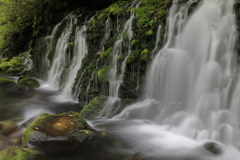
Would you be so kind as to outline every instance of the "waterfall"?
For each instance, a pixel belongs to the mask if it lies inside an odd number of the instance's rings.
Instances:
[[[239,151],[240,149],[240,102],[239,98],[240,92],[240,76],[236,60],[237,56],[234,52],[236,33],[235,15],[233,13],[234,0],[204,0],[200,2],[196,11],[190,16],[188,16],[188,10],[192,3],[197,1],[191,0],[184,4],[179,5],[176,0],[169,11],[166,34],[166,42],[162,49],[156,54],[151,64],[147,75],[146,88],[146,99],[140,102],[131,105],[125,108],[119,115],[115,116],[113,121],[109,120],[95,120],[104,122],[105,130],[109,129],[112,134],[126,141],[130,149],[136,153],[141,153],[145,156],[151,159],[184,159],[207,160],[238,160],[240,155]],[[209,154],[203,147],[205,143],[211,141],[215,142],[222,151],[220,155]],[[117,127],[112,127],[114,123]]]
[[[52,87],[59,88],[60,86],[60,77],[64,68],[64,66],[68,59],[67,58],[66,54],[67,44],[68,46],[70,36],[72,32],[73,25],[76,24],[77,20],[75,16],[71,14],[70,15],[65,18],[65,19],[67,22],[66,26],[63,30],[57,42],[55,49],[55,51],[51,68],[48,74],[48,82]]]
[[[160,35],[162,26],[160,25],[159,25],[157,30],[156,39],[155,45],[153,51],[151,52],[152,56],[156,51],[158,48],[158,44],[160,40]]]
[[[61,94],[65,97],[68,98],[73,98],[72,95],[72,87],[74,83],[78,71],[81,67],[83,58],[84,58],[87,53],[86,35],[86,32],[87,28],[85,25],[80,28],[77,28],[76,31],[74,45],[74,53],[70,68],[69,67],[69,72],[67,76],[66,81]]]
[[[107,116],[107,117],[112,115],[118,110],[112,106],[120,101],[119,94],[119,88],[122,82],[123,82],[123,78],[127,59],[131,52],[130,43],[132,39],[133,35],[132,28],[132,24],[135,17],[135,12],[131,11],[130,17],[125,23],[123,27],[122,31],[118,37],[118,38],[114,45],[112,53],[113,53],[112,62],[112,67],[109,72],[109,95],[108,99],[105,103],[103,108],[99,115],[102,116]],[[123,51],[123,46],[124,39],[128,39],[126,41],[126,45],[128,46],[128,50],[125,56],[125,58],[121,65],[120,74],[118,72],[118,57]],[[133,1],[130,7],[138,8],[139,4],[140,6],[141,1],[139,2],[135,0],[136,1]]]

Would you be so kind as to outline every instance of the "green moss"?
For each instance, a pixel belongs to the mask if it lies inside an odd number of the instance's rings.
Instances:
[[[27,78],[24,78],[20,80],[19,81],[15,86],[14,89],[24,89],[22,90],[26,89],[30,89],[29,90],[40,87],[40,85],[36,79],[29,77],[25,77]]]
[[[127,31],[123,32],[123,36],[122,34],[124,40],[128,40],[129,38]]]
[[[74,43],[73,42],[69,42],[67,46],[66,51],[69,52],[73,47]]]
[[[19,57],[14,57],[9,61],[3,60],[5,61],[1,62],[0,66],[0,70],[1,70],[8,73],[18,73],[22,71],[23,69],[23,63],[24,63],[22,59]]]
[[[111,52],[112,54],[113,47],[110,47],[107,51],[103,52],[100,54],[100,58],[101,60],[106,59],[111,57]]]
[[[131,41],[131,46],[134,46],[135,44],[139,44],[139,40],[135,40],[137,39]]]
[[[136,51],[131,52],[126,62],[128,64],[130,64],[134,62],[138,62],[140,59],[140,51],[138,50],[134,50]]]
[[[222,153],[221,149],[217,143],[213,142],[208,142],[204,144],[204,148],[210,152],[216,155],[218,155]]]
[[[120,54],[117,58],[118,61],[121,62],[124,60],[125,56],[122,54]]]
[[[4,58],[0,59],[0,64],[4,62],[8,61],[8,58]]]
[[[167,8],[163,7],[157,12],[157,17],[160,19],[165,19],[167,15],[166,9]]]
[[[43,122],[43,120],[53,115],[46,113],[42,113],[28,128],[24,131],[22,139],[22,145],[23,147],[27,147],[27,142],[29,141],[30,137],[30,135],[34,133],[34,132],[33,128],[39,124],[39,123]]]
[[[77,129],[91,128],[83,118],[81,114],[72,111],[70,112],[54,115],[52,115],[47,113],[43,113],[24,131],[22,141],[22,145],[27,148],[27,144],[28,142],[31,138],[30,136],[37,130],[40,132],[42,132],[44,137],[49,136],[55,137],[56,136],[65,136],[71,132]],[[54,125],[56,125],[56,123],[62,123],[67,126],[61,129],[54,129]],[[71,127],[67,124],[65,123],[70,123]]]
[[[95,97],[93,100],[88,103],[80,113],[82,117],[87,118],[92,118],[96,117],[99,112],[103,107],[103,103],[105,100],[105,96],[98,96],[100,97]]]
[[[152,32],[154,31],[150,30],[146,32],[145,35],[148,36],[152,35],[154,33]]]
[[[2,85],[10,83],[14,83],[14,81],[6,78],[0,77],[0,85]]]
[[[0,152],[0,159],[3,160],[34,160],[34,159],[38,153],[37,151],[31,150],[27,148],[17,147],[11,147],[7,148],[7,149]]]
[[[149,53],[148,49],[144,49],[141,53],[141,60],[146,61],[148,60],[148,53]]]
[[[97,75],[100,82],[105,83],[108,81],[108,75],[109,67],[105,67],[101,69],[97,72]]]

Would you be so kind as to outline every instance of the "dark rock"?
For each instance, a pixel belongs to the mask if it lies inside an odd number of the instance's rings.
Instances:
[[[40,87],[40,85],[36,79],[30,77],[27,77],[20,79],[16,85],[15,85],[14,89],[21,90],[32,90],[32,89]]]
[[[79,152],[79,149],[83,151],[90,148],[91,141],[100,136],[100,134],[91,128],[79,113],[73,112],[69,112],[63,114],[53,115],[45,113],[41,114],[25,131],[23,135],[22,143],[24,147],[28,147],[32,149],[33,148],[41,151],[49,155],[61,155]]]
[[[216,143],[214,142],[208,142],[204,144],[204,148],[208,151],[212,153],[212,154],[219,155],[222,153],[221,147]]]

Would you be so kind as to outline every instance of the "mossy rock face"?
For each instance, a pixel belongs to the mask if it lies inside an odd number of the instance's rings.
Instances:
[[[15,85],[14,89],[21,90],[32,90],[32,89],[40,87],[40,85],[38,81],[34,78],[29,77],[21,78],[20,76],[20,79],[16,85]]]
[[[11,73],[19,73],[24,69],[23,65],[24,61],[19,57],[14,57],[9,61],[5,60],[0,63],[0,70],[4,72]]]
[[[208,142],[204,144],[204,148],[208,151],[212,153],[212,154],[219,155],[222,153],[221,147],[216,143],[214,142]]]
[[[83,116],[81,117],[88,118],[92,118],[96,117],[98,113],[102,110],[104,101],[106,100],[105,96],[98,96],[100,97],[95,97],[93,100],[88,103],[80,113]]]
[[[83,150],[88,147],[89,141],[94,140],[99,134],[93,129],[87,123],[82,117],[79,113],[73,112],[66,113],[55,115],[44,113],[39,116],[24,132],[22,140],[22,144],[24,147],[28,147],[36,149],[41,151],[47,154],[68,154],[74,152],[79,152],[79,150]]]
[[[47,156],[41,154],[36,151],[25,148],[19,147],[10,147],[0,152],[0,159],[3,160],[51,160],[51,158],[45,157]]]
[[[14,83],[14,81],[6,78],[0,77],[0,85],[2,85],[10,83]]]

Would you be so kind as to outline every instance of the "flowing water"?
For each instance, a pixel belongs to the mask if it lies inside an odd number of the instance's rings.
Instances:
[[[118,151],[130,154],[140,153],[144,159],[153,160],[238,160],[240,156],[240,98],[240,76],[234,51],[236,32],[235,16],[233,12],[234,0],[202,0],[195,12],[190,17],[188,13],[189,7],[198,0],[190,0],[186,3],[178,4],[178,0],[173,0],[173,4],[169,12],[166,29],[165,44],[161,50],[154,56],[147,75],[145,99],[126,107],[122,112],[111,119],[93,119],[87,121],[97,130],[104,131],[107,135],[111,135],[123,142],[123,148],[117,147]],[[63,88],[61,92],[45,90],[44,86],[30,93],[26,92],[20,92],[4,87],[0,87],[0,109],[7,115],[6,119],[12,119],[21,123],[38,115],[43,112],[54,113],[60,113],[71,110],[78,111],[80,107],[75,103],[66,102],[57,103],[52,101],[53,97],[60,94],[68,98],[77,98],[79,93],[70,93],[78,70],[81,66],[83,57],[87,54],[86,35],[87,25],[83,26],[76,29],[72,63]],[[134,9],[120,32],[112,52],[113,54],[109,80],[109,99],[105,102],[106,106],[99,115],[106,117],[114,115],[113,105],[120,100],[119,95],[119,88],[122,82],[125,68],[125,63],[131,50],[129,47],[122,64],[118,64],[117,58],[122,52],[123,43],[130,45],[133,34],[131,29],[134,18]],[[48,78],[48,83],[54,87],[60,88],[60,77],[66,63],[70,61],[70,57],[66,57],[66,51],[72,29],[77,22],[73,15],[69,15],[66,26],[56,44],[56,48]],[[104,45],[109,38],[112,22],[107,18],[105,25],[107,31],[100,44],[100,51],[104,52]],[[203,146],[208,142],[215,142],[217,147],[221,150],[220,154],[213,154]],[[12,139],[17,138],[15,133],[9,136],[9,140],[0,140],[0,149],[10,145]],[[160,33],[162,26],[159,26],[153,54],[158,51],[158,43],[160,39]],[[133,0],[132,7],[137,8],[141,2]],[[86,70],[84,70],[76,87],[81,86],[81,80]],[[8,115],[8,107],[15,111],[12,115]],[[54,36],[60,25],[55,26],[52,36]],[[120,74],[117,74],[118,66],[121,66]],[[87,88],[91,88],[91,80]],[[16,81],[18,77],[11,77]],[[99,68],[97,64],[95,71]]]
[[[191,4],[195,2],[193,0],[183,5],[179,6],[174,3],[169,12],[166,43],[163,48],[154,58],[148,72],[146,86],[146,93],[147,97],[144,101],[136,103],[127,107],[118,115],[113,118],[116,120],[107,120],[101,119],[90,121],[97,129],[105,131],[123,140],[127,143],[128,149],[135,153],[139,153],[151,159],[165,159],[218,160],[235,160],[239,159],[240,155],[239,151],[240,147],[240,102],[239,98],[240,90],[240,81],[239,72],[236,63],[237,58],[234,49],[236,34],[235,16],[233,13],[233,8],[234,0],[205,0],[199,3],[199,6],[196,11],[192,16],[188,17],[188,9]],[[210,153],[203,147],[205,143],[210,141],[216,142],[222,150],[221,155],[215,155]],[[105,128],[100,127],[104,123]]]
[[[135,12],[131,11],[130,17],[125,23],[123,27],[122,31],[118,37],[118,38],[114,45],[112,53],[113,54],[112,59],[112,67],[109,72],[109,96],[107,101],[105,102],[104,107],[100,113],[99,116],[104,116],[108,117],[113,115],[116,111],[118,109],[113,109],[115,104],[120,101],[119,94],[119,88],[123,81],[123,78],[126,65],[126,62],[131,52],[131,48],[129,47],[124,59],[121,65],[120,73],[118,73],[118,58],[123,51],[123,47],[124,39],[128,39],[125,42],[127,46],[131,46],[130,44],[133,36],[132,25],[133,21],[135,18]],[[134,1],[133,1],[130,7],[138,8],[141,2],[136,0]]]
[[[58,89],[60,86],[60,77],[64,68],[64,66],[68,60],[69,60],[67,56],[66,51],[69,41],[70,36],[72,32],[73,25],[76,24],[77,20],[75,16],[71,14],[69,16],[64,19],[67,19],[67,24],[65,28],[63,29],[62,33],[57,42],[52,64],[51,67],[51,68],[48,74],[48,81],[49,85],[53,87]]]

